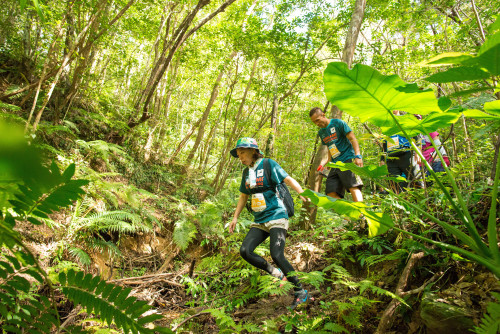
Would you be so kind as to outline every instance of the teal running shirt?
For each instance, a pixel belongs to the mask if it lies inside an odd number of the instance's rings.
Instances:
[[[330,161],[334,163],[339,161],[344,162],[350,159],[354,159],[355,153],[351,143],[346,136],[351,130],[347,123],[339,119],[331,119],[329,125],[325,128],[320,129],[318,132],[323,144],[327,146],[333,159]]]
[[[288,175],[278,163],[271,159],[268,159],[269,163],[270,173],[272,179],[272,183],[266,177],[263,164],[265,163],[263,158],[255,170],[256,175],[257,187],[253,189],[250,188],[250,184],[248,180],[248,176],[242,178],[239,191],[252,197],[252,193],[258,193],[263,194],[265,201],[266,208],[262,211],[259,212],[251,211],[254,216],[255,223],[265,223],[274,220],[283,218],[288,219],[288,215],[282,200],[278,198],[273,190],[264,190],[271,188],[271,184],[278,184],[282,182]]]

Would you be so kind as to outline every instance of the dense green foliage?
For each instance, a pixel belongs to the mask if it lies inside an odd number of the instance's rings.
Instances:
[[[498,247],[500,112],[498,81],[500,74],[500,3],[495,0],[368,0],[361,19],[358,39],[348,40],[358,1],[332,0],[188,0],[163,1],[155,0],[5,0],[0,15],[0,328],[9,332],[91,331],[162,332],[167,322],[173,330],[199,332],[255,332],[374,333],[388,306],[394,306],[391,332],[424,330],[423,320],[417,320],[424,294],[434,293],[445,299],[458,287],[462,289],[446,302],[472,310],[479,334],[497,331],[500,254]],[[338,163],[335,167],[352,170],[364,179],[364,203],[332,199],[308,188],[305,193],[318,208],[314,217],[309,206],[295,201],[296,209],[287,240],[287,254],[317,301],[294,313],[286,312],[283,300],[293,292],[290,283],[283,287],[239,258],[238,249],[252,219],[245,210],[233,235],[225,230],[236,205],[242,167],[228,153],[240,136],[255,136],[261,148],[305,188],[311,187],[318,150],[317,128],[309,121],[308,110],[318,105],[330,113],[331,104],[337,105],[360,143],[365,167]],[[402,180],[387,176],[387,166],[378,166],[381,141],[394,134],[410,136],[438,131],[452,163],[445,174],[425,177],[429,187],[396,194],[386,185]],[[141,279],[133,281],[134,291],[105,281],[141,276],[172,274],[170,282],[163,277],[140,293]],[[416,253],[426,257],[411,270],[404,292],[398,281]],[[356,223],[363,214],[369,227],[365,231]],[[409,113],[396,119],[391,112],[397,109]],[[257,252],[269,258],[266,242]],[[350,46],[354,52],[353,60],[345,56]],[[67,315],[72,328],[63,325]]]

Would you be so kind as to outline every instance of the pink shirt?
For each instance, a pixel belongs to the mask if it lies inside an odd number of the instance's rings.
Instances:
[[[437,162],[439,159],[434,148],[431,143],[428,137],[424,135],[424,144],[422,148],[423,150],[423,155],[426,160],[429,164],[432,164],[437,158]],[[450,162],[446,152],[443,146],[441,146],[441,142],[439,141],[439,137],[436,141],[435,138],[439,136],[439,132],[433,132],[431,133],[430,134],[431,138],[435,141],[435,143],[439,148],[440,146],[440,151],[443,156],[445,162],[448,167],[450,163]]]

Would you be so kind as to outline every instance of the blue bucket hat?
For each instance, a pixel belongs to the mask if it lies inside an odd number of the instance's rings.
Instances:
[[[232,156],[237,158],[238,157],[237,152],[237,148],[251,148],[256,149],[259,153],[263,154],[262,153],[259,148],[257,142],[254,138],[247,137],[243,137],[238,140],[236,146],[229,152]]]

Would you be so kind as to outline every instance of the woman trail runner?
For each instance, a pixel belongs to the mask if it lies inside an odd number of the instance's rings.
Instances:
[[[268,159],[267,167],[265,167],[265,160],[262,153],[259,149],[256,140],[247,136],[238,140],[234,149],[230,152],[233,157],[238,157],[242,164],[248,167],[248,173],[244,172],[240,186],[240,197],[232,220],[229,226],[230,234],[234,231],[240,213],[244,209],[249,198],[251,195],[251,211],[254,216],[254,221],[240,248],[240,255],[250,264],[265,271],[276,278],[290,281],[294,286],[294,299],[292,308],[307,301],[309,297],[308,291],[304,289],[296,276],[288,276],[294,269],[285,257],[284,252],[286,236],[289,223],[286,208],[281,198],[277,195],[276,186],[283,182],[300,194],[303,190],[296,180],[289,176],[274,160]],[[270,236],[270,250],[271,256],[277,268],[253,251]],[[264,168],[269,168],[271,173],[266,172]],[[304,197],[300,196],[301,200],[306,201]]]

